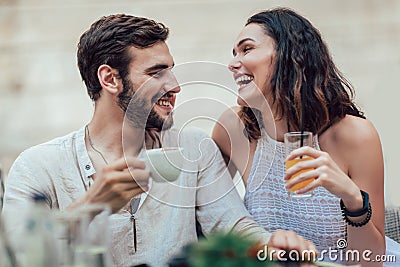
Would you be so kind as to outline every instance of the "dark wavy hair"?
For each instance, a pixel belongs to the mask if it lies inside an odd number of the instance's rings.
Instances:
[[[277,108],[277,120],[286,117],[288,121],[288,127],[290,131],[300,131],[303,119],[304,130],[313,132],[315,134],[320,134],[347,114],[365,118],[363,114],[352,101],[354,94],[353,88],[336,67],[329,53],[327,45],[323,41],[320,32],[305,18],[288,8],[276,8],[269,10],[263,11],[252,16],[248,19],[246,25],[253,23],[259,24],[275,42],[276,56],[273,72],[270,83],[270,89],[272,93],[273,103]],[[242,107],[239,114],[245,126],[247,137],[251,142],[260,138],[260,126],[255,118],[259,117],[260,112],[249,107]]]
[[[129,64],[132,59],[128,52],[129,47],[144,48],[149,47],[160,41],[165,41],[169,33],[169,29],[161,23],[145,18],[122,14],[116,14],[102,17],[91,25],[87,31],[83,33],[78,44],[78,49],[77,53],[78,65],[81,76],[87,88],[88,93],[91,99],[95,101],[100,97],[101,86],[97,76],[97,71],[100,65],[105,64],[118,70],[119,77],[124,80],[128,74],[129,70]]]

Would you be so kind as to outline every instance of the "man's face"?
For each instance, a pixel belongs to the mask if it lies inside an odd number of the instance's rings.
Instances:
[[[176,79],[171,70],[174,64],[173,59],[165,42],[159,42],[150,47],[142,49],[131,47],[128,51],[133,55],[129,68],[129,73],[123,81],[124,90],[118,97],[118,104],[126,113],[127,119],[136,127],[145,128],[169,129],[173,123],[172,115],[176,97],[176,93],[180,93],[180,88]]]

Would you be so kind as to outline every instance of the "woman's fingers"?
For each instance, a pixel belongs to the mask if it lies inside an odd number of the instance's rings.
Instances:
[[[313,190],[320,186],[319,181],[318,183],[318,179],[316,179],[314,180],[305,186],[295,191],[294,192],[294,193],[299,194],[303,194],[305,193]]]
[[[286,171],[284,176],[284,180],[289,180],[292,176],[301,171],[310,171],[319,167],[320,165],[320,163],[318,159],[314,159],[308,158],[308,160],[300,161],[296,163]]]
[[[280,249],[284,249],[288,248],[289,245],[286,234],[287,231],[279,230],[277,230],[270,238],[268,243],[268,247],[273,248]]]
[[[318,150],[315,149],[308,146],[303,146],[305,147],[301,147],[292,151],[286,159],[287,160],[285,161],[290,160],[303,156],[308,156],[313,158],[317,158],[323,154],[325,153],[325,152]]]
[[[277,230],[271,237],[268,243],[268,249],[271,253],[271,249],[277,250],[276,252],[280,251],[284,253],[274,253],[273,256],[279,255],[279,256],[286,260],[290,259],[290,256],[297,255],[302,256],[298,259],[294,259],[300,261],[309,260],[313,258],[318,253],[316,249],[314,244],[310,241],[305,239],[301,236],[297,235],[294,231]],[[295,251],[300,252],[294,254],[290,251]],[[304,258],[302,258],[304,254]]]
[[[297,184],[305,181],[311,179],[317,179],[319,175],[319,173],[317,170],[313,169],[312,170],[300,173],[300,174],[287,180],[286,183],[285,188],[289,189]]]

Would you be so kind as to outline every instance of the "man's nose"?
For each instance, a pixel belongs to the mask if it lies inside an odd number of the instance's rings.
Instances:
[[[181,89],[179,84],[177,80],[175,75],[170,71],[169,70],[167,81],[166,81],[164,90],[167,92],[179,93]]]

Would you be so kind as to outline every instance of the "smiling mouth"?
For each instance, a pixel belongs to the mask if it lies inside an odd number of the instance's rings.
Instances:
[[[247,75],[243,75],[239,76],[239,77],[235,79],[236,84],[241,88],[247,85],[253,81],[254,79],[254,77]]]
[[[155,104],[158,106],[163,107],[161,108],[172,110],[174,106],[174,101],[173,97],[174,95],[170,93],[167,93],[159,99],[157,100]]]
[[[155,103],[159,106],[164,107],[168,107],[173,108],[173,107],[170,101],[169,100],[165,100],[161,99],[159,100]]]

